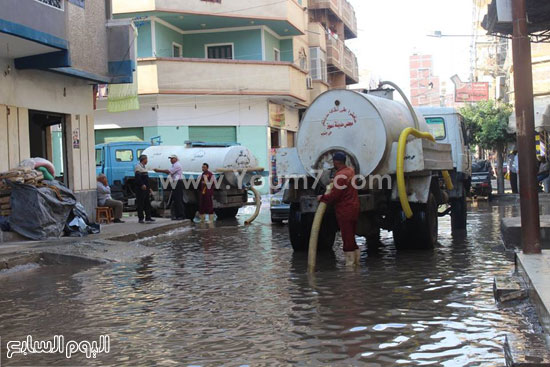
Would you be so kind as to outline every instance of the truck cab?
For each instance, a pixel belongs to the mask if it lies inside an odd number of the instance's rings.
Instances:
[[[432,134],[438,143],[450,144],[452,147],[452,155],[454,168],[457,174],[464,177],[459,177],[459,179],[468,179],[471,175],[471,164],[468,138],[464,120],[462,116],[453,108],[437,107],[421,107],[417,109],[424,117],[429,127]]]
[[[147,142],[113,142],[111,143],[99,144],[95,146],[96,160],[96,176],[102,173],[107,176],[108,183],[111,186],[113,198],[120,200],[124,200],[124,191],[125,177],[134,170],[135,165],[139,163],[139,157],[145,149],[152,145]]]

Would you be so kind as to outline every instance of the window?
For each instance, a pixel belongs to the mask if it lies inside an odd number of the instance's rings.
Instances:
[[[182,45],[174,42],[172,44],[172,57],[182,57]]]
[[[62,10],[64,9],[63,4],[63,0],[37,0],[37,1],[52,7]]]
[[[103,163],[102,149],[97,149],[95,150],[96,162],[96,166],[101,166]]]
[[[115,158],[117,162],[132,162],[133,160],[133,151],[131,150],[116,150],[115,153]]]
[[[327,74],[326,53],[318,47],[310,47],[310,70],[311,76],[313,80],[321,80],[327,83],[327,78],[328,78]]]
[[[221,45],[207,45],[205,46],[206,50],[206,55],[208,59],[233,59],[233,44],[225,44]]]
[[[137,154],[138,159],[143,153],[144,149],[138,149],[136,152]]]
[[[439,117],[432,117],[430,118],[426,118],[426,121],[429,127],[431,133],[434,137],[437,140],[441,140],[445,139],[446,135],[445,123],[443,118]]]
[[[274,53],[274,61],[281,61],[281,57],[280,50],[279,50],[275,48],[273,49]]]

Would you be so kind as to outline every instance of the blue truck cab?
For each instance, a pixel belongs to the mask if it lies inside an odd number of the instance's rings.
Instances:
[[[117,193],[122,191],[124,186],[126,177],[133,173],[135,165],[139,162],[138,158],[147,147],[152,145],[147,142],[113,142],[111,143],[99,144],[95,146],[96,164],[96,176],[102,173],[107,176],[108,182],[113,191],[113,197],[118,196]]]

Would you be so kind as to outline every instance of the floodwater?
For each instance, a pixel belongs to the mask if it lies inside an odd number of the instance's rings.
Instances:
[[[528,302],[502,309],[494,302],[492,291],[493,276],[512,274],[514,262],[503,252],[499,232],[500,216],[515,214],[516,208],[493,207],[481,204],[469,213],[468,233],[452,237],[448,218],[440,219],[440,246],[432,252],[395,252],[390,234],[383,233],[384,247],[377,251],[363,251],[362,266],[358,271],[345,270],[340,249],[332,256],[320,255],[317,274],[310,276],[306,270],[306,255],[292,253],[285,226],[271,225],[267,209],[253,225],[244,228],[242,213],[238,221],[217,223],[215,228],[196,227],[169,237],[147,240],[142,243],[158,247],[158,253],[135,264],[114,264],[83,269],[47,267],[27,270],[1,278],[0,317],[2,344],[2,363],[7,366],[40,365],[274,366],[283,365],[316,366],[393,366],[397,365],[504,366],[503,343],[506,333],[521,335],[534,329],[529,316],[533,312]],[[52,339],[54,335],[63,335],[65,341],[98,341],[101,335],[109,335],[110,351],[88,359],[80,353],[69,359],[59,353],[15,355],[9,361],[6,357],[6,341],[23,340],[28,334],[36,340]]]

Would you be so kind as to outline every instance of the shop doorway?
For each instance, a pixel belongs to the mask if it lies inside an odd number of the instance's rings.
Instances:
[[[68,166],[67,161],[66,124],[65,115],[47,112],[30,110],[29,113],[29,125],[30,147],[31,157],[42,157],[52,162],[55,168],[55,172],[56,180],[62,182],[69,187],[67,171]]]

